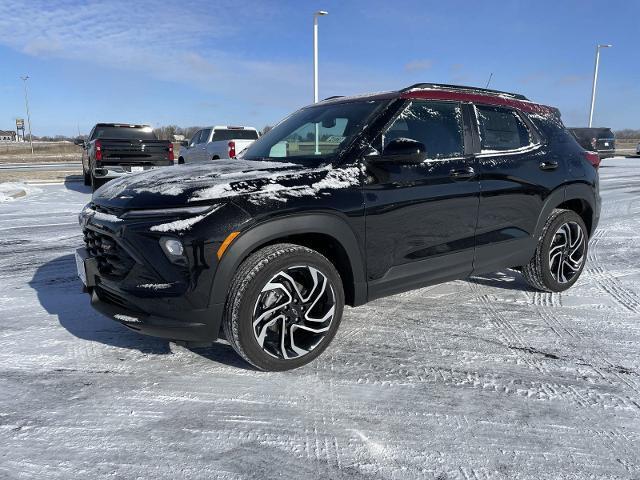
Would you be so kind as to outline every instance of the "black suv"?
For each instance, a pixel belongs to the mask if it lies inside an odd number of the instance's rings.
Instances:
[[[338,329],[344,305],[358,306],[382,296],[505,268],[516,268],[534,288],[549,292],[563,291],[576,282],[585,264],[588,239],[596,227],[600,209],[596,155],[582,149],[561,122],[557,109],[534,103],[520,95],[468,87],[420,84],[400,91],[354,97],[334,97],[294,112],[235,159],[147,172],[114,181],[100,188],[80,215],[86,246],[77,251],[78,269],[95,308],[139,332],[201,346],[223,336],[244,359],[262,370],[284,370],[301,366],[318,356],[328,345]]]
[[[600,159],[610,158],[615,156],[616,141],[615,136],[610,128],[569,128],[568,130],[575,136],[578,143],[587,150],[597,152]]]

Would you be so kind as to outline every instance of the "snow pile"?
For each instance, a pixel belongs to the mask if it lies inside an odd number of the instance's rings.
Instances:
[[[5,183],[0,183],[0,203],[5,202],[13,201],[27,196],[33,194],[42,192],[41,189],[33,186],[22,183],[10,182]]]

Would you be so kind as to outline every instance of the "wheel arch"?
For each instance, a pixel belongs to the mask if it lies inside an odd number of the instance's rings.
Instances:
[[[366,302],[367,294],[365,270],[362,252],[355,233],[345,220],[334,214],[322,213],[314,213],[273,219],[259,224],[240,234],[226,251],[219,264],[214,278],[210,303],[221,306],[225,302],[232,279],[239,266],[249,255],[265,246],[280,242],[297,244],[317,250],[332,262],[340,274],[343,282],[346,304],[355,306]]]
[[[590,237],[597,226],[598,219],[597,202],[594,187],[588,184],[582,183],[575,183],[573,184],[565,185],[553,191],[546,199],[541,210],[536,226],[535,239],[538,240],[542,234],[543,229],[547,219],[554,209],[559,208],[571,210],[580,215],[587,227]]]

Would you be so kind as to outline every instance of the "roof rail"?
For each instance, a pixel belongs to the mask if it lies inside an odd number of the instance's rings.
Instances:
[[[484,93],[488,94],[508,96],[515,99],[528,101],[529,99],[523,95],[514,93],[478,87],[445,84],[433,83],[417,83],[399,91],[404,92],[415,89],[432,89],[455,90],[460,90],[472,92]]]
[[[322,100],[323,101],[339,98],[343,98],[345,96],[343,95],[336,95],[328,97],[327,97]]]

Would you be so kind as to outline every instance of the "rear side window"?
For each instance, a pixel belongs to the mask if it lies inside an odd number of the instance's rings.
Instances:
[[[243,129],[215,129],[213,136],[212,141],[244,140],[256,140],[258,137],[257,131],[253,130]]]
[[[534,143],[532,135],[522,119],[514,110],[498,107],[483,106],[477,105],[476,109],[480,133],[481,145],[481,151],[507,151],[526,147]]]
[[[413,100],[405,109],[386,132],[383,137],[383,150],[393,140],[400,138],[408,138],[425,144],[427,156],[432,159],[462,156],[464,152],[462,117],[460,104],[451,102],[425,101]]]

